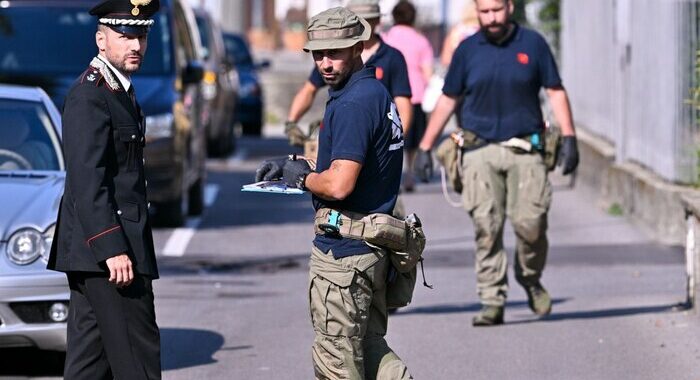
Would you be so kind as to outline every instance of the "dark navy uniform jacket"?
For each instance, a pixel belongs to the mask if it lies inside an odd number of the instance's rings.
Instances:
[[[375,67],[375,76],[386,88],[393,98],[402,96],[410,98],[412,95],[408,75],[407,65],[405,59],[399,50],[383,42],[380,37],[379,46],[377,50],[368,60],[365,65]],[[326,86],[322,76],[314,66],[308,79],[317,89]]]
[[[542,87],[551,88],[561,86],[561,81],[554,58],[544,38],[536,32],[517,25],[510,38],[501,45],[492,44],[481,31],[464,40],[455,51],[446,76],[443,91],[446,95],[453,97],[464,95],[461,112],[462,127],[475,133],[482,138],[489,141],[505,141],[512,137],[520,137],[541,131],[544,126],[540,105],[539,92]]]
[[[321,172],[329,168],[332,161],[338,159],[355,161],[362,165],[355,187],[351,194],[342,201],[328,201],[313,195],[313,202],[316,210],[323,207],[365,214],[378,213],[391,214],[396,202],[399,188],[403,161],[403,129],[395,105],[385,87],[376,79],[375,67],[366,67],[353,74],[342,88],[329,90],[329,98],[320,130],[316,172]],[[331,250],[335,258],[368,253],[373,250],[362,241],[326,235],[317,235],[314,241],[315,246],[326,253]]]
[[[106,272],[105,259],[127,252],[137,273],[157,279],[158,273],[147,206],[143,159],[145,124],[143,115],[119,82],[116,76],[106,65],[96,58],[74,84],[66,98],[62,115],[64,156],[66,164],[66,181],[50,257],[47,268],[60,271]]]

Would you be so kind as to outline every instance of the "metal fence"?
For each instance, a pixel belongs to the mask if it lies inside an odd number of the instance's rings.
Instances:
[[[698,77],[694,73],[695,57],[698,46],[698,19],[700,6],[696,0],[562,0],[561,9],[562,24],[561,39],[562,76],[571,99],[577,127],[585,129],[615,144],[617,162],[634,161],[652,170],[664,178],[675,182],[696,183],[698,176],[697,163],[700,131],[696,112],[688,102],[693,87],[698,85]]]

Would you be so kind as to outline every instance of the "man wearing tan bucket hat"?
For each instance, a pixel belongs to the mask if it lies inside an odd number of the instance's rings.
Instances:
[[[272,179],[281,177],[288,185],[310,191],[317,214],[317,221],[326,219],[318,214],[329,210],[327,223],[317,223],[310,262],[309,303],[315,336],[312,355],[316,379],[412,379],[403,362],[389,347],[384,338],[387,328],[387,279],[390,275],[391,261],[386,250],[368,245],[364,240],[349,237],[343,230],[356,223],[355,215],[390,214],[395,205],[400,185],[404,143],[401,123],[396,107],[385,87],[376,79],[374,67],[364,67],[361,57],[363,42],[370,38],[372,30],[366,21],[347,9],[339,7],[327,10],[311,18],[308,25],[308,41],[303,50],[312,53],[317,69],[330,89],[329,97],[319,135],[318,161],[314,171],[304,159],[276,159],[265,161],[256,173],[256,179]]]
[[[412,117],[412,106],[410,100],[412,95],[406,62],[400,51],[385,43],[377,33],[371,33],[369,38],[363,44],[362,60],[367,65],[376,67],[375,76],[386,87],[398,108],[403,124],[407,128],[411,125]],[[311,106],[318,91],[327,84],[314,66],[308,78],[297,92],[289,109],[285,130],[290,137],[293,146],[301,144],[301,140],[309,139],[313,140],[313,136],[306,136],[297,125],[299,121]],[[367,21],[372,31],[379,25],[381,14],[378,0],[348,0],[346,8]]]

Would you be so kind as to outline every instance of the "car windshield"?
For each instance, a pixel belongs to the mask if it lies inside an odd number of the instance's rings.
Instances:
[[[231,35],[226,35],[224,39],[225,47],[227,55],[233,59],[236,65],[253,65],[252,58],[249,50],[243,38],[237,36]]]
[[[39,102],[8,99],[0,99],[0,171],[21,170],[60,170],[59,162],[60,146],[53,124],[43,104]]]
[[[85,10],[72,7],[18,7],[0,9],[0,76],[33,75],[78,75],[98,52],[95,43],[96,19]],[[160,13],[150,31],[148,39],[148,49],[143,65],[139,71],[139,75],[156,75],[171,72],[172,58],[170,52],[170,35],[167,17]]]
[[[208,56],[208,52],[210,51],[210,46],[209,35],[207,27],[207,21],[204,17],[200,16],[196,16],[196,21],[201,42],[201,45],[205,52],[204,57]]]

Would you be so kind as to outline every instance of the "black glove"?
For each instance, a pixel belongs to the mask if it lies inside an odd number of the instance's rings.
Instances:
[[[430,151],[426,151],[419,148],[417,151],[417,154],[414,161],[414,175],[422,181],[426,183],[432,178],[433,174],[433,163],[432,156]]]
[[[298,160],[290,160],[286,162],[283,168],[283,180],[287,186],[305,190],[305,182],[306,176],[312,171],[307,161],[303,159]]]
[[[287,156],[265,160],[261,165],[256,171],[255,180],[257,182],[264,181],[268,181],[281,178],[283,175],[283,168],[286,162],[289,161],[289,157]]]
[[[577,140],[575,136],[564,136],[562,141],[562,145],[559,154],[558,161],[558,165],[563,167],[562,173],[566,175],[570,174],[575,171],[579,163],[579,155],[577,145]]]

